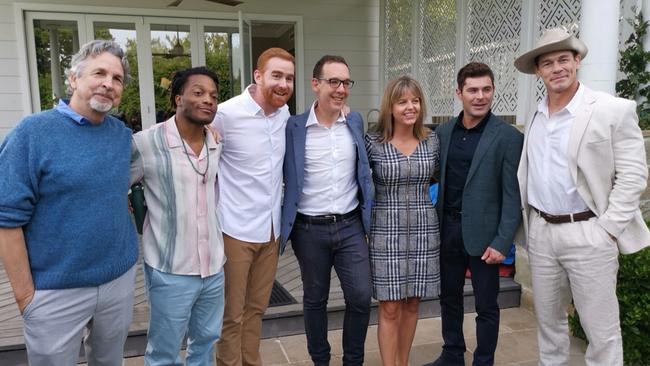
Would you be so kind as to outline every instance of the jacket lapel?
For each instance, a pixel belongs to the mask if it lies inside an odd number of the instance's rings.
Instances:
[[[297,185],[302,192],[302,185],[303,187],[304,177],[305,147],[306,141],[306,123],[309,113],[305,114],[299,119],[295,119],[292,127],[294,136],[293,142],[294,146],[294,153],[296,172]]]
[[[453,119],[450,123],[444,124],[439,127],[438,135],[440,142],[440,182],[443,183],[446,175],[446,167],[451,135],[451,131],[452,131],[457,119]]]
[[[584,92],[583,101],[577,112],[573,123],[571,129],[568,144],[568,149],[569,167],[574,183],[577,183],[577,157],[580,144],[590,121],[596,96],[592,91],[585,87]]]
[[[520,162],[517,173],[518,180],[520,189],[521,201],[523,207],[527,208],[527,176],[528,172],[527,161],[527,147],[529,135],[530,130],[538,112],[536,110],[528,124],[524,124],[524,138],[521,155]]]
[[[351,118],[346,118],[346,122],[353,137],[356,146],[357,158],[357,171],[358,169],[359,162],[364,153],[360,150],[362,149],[365,150],[365,142],[363,136],[358,132],[362,130],[355,127],[351,125],[359,122]]]
[[[439,179],[438,194],[438,198],[436,206],[439,211],[439,218],[443,217],[441,211],[444,204],[445,197],[446,175],[446,169],[448,153],[448,149],[450,145],[451,134],[456,123],[457,119],[455,118],[449,122],[439,125],[436,131],[438,134],[440,146],[440,170],[438,178]]]

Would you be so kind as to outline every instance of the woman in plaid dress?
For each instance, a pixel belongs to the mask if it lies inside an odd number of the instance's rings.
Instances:
[[[439,146],[436,134],[424,127],[423,120],[426,113],[422,89],[414,79],[404,76],[390,82],[383,95],[377,131],[366,134],[366,146],[375,185],[375,199],[372,211],[372,220],[370,238],[370,257],[373,286],[373,295],[379,302],[379,315],[378,338],[383,365],[407,365],[409,354],[417,323],[419,302],[422,297],[438,296],[440,286],[439,263],[439,232],[437,215],[429,194],[429,188],[439,164]]]

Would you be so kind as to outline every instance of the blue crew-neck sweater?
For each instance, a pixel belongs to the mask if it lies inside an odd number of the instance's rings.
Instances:
[[[97,286],[119,277],[135,264],[138,254],[137,238],[128,210],[127,197],[129,182],[131,131],[118,119],[108,116],[101,124],[79,123],[57,109],[53,109],[26,117],[6,138],[0,146],[0,227],[7,228],[23,227],[32,275],[36,289],[58,289]]]

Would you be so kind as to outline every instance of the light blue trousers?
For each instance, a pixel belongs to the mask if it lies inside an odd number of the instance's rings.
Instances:
[[[145,365],[155,366],[160,365],[184,365],[179,354],[184,336],[187,334],[187,350],[186,365],[213,365],[214,359],[214,345],[220,337],[224,310],[224,276],[223,272],[204,278],[197,275],[177,275],[159,271],[145,264],[145,278],[150,310],[148,341],[145,353]]]

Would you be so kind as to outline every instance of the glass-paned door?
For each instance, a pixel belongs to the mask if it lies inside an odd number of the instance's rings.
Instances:
[[[61,98],[67,98],[66,76],[65,71],[69,68],[72,55],[78,51],[80,43],[79,32],[79,21],[74,15],[68,16],[54,16],[42,13],[32,13],[27,19],[29,26],[28,38],[34,41],[29,43],[28,51],[31,59],[35,61],[30,71],[32,90],[33,110],[38,111],[54,108]]]
[[[235,77],[233,73],[233,51],[232,42],[233,36],[238,35],[238,27],[228,27],[208,25],[203,25],[203,37],[205,57],[205,66],[217,74],[219,78],[219,102],[222,102],[232,97],[241,93],[241,82],[239,77]]]
[[[105,14],[47,13],[46,12],[25,12],[32,106],[34,112],[52,108],[61,97],[66,97],[65,71],[70,65],[72,55],[77,52],[80,46],[92,39],[110,39],[116,41],[126,51],[130,66],[131,81],[124,90],[120,106],[111,112],[120,118],[135,131],[146,128],[157,122],[165,121],[172,113],[169,90],[173,72],[190,67],[205,65],[217,73],[220,79],[220,102],[240,93],[251,80],[250,21],[245,24],[247,42],[242,46],[239,23],[235,20],[149,17]]]
[[[119,118],[125,122],[125,124],[135,132],[142,130],[141,105],[140,98],[139,75],[136,24],[131,22],[107,21],[92,21],[94,39],[106,39],[115,41],[125,50],[130,70],[131,81],[126,86],[123,92],[120,105],[113,113]]]
[[[253,71],[251,46],[252,48],[252,27],[251,22],[240,10],[239,15],[240,50],[242,66],[241,72],[242,90],[247,86],[252,83],[252,77]]]
[[[162,122],[168,119],[174,112],[171,106],[170,97],[170,90],[173,73],[180,70],[192,67],[192,44],[190,30],[190,26],[185,24],[151,24],[150,28],[151,40],[151,51],[153,67],[153,76],[155,99],[156,122]]]
[[[238,95],[244,90],[242,87],[243,85],[244,89],[246,85],[242,79],[243,72],[243,64],[241,47],[242,47],[240,38],[242,36],[238,33],[233,33],[230,38],[231,42],[232,64],[233,90],[234,95]]]

